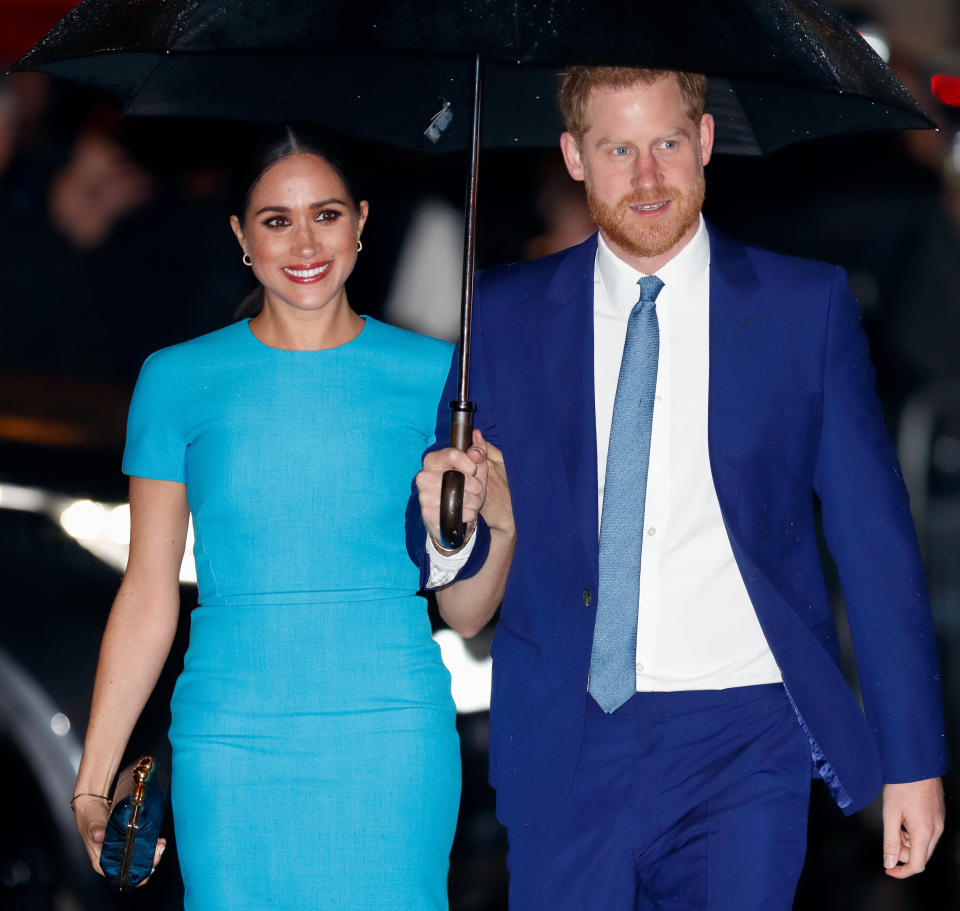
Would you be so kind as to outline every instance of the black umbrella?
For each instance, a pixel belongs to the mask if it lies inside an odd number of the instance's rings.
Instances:
[[[103,88],[119,96],[127,114],[312,121],[367,138],[412,146],[431,147],[423,133],[432,116],[443,109],[452,116],[436,148],[468,148],[470,141],[474,56],[483,57],[487,115],[483,124],[484,146],[554,144],[559,126],[553,104],[555,73],[567,64],[628,64],[690,70],[725,79],[710,99],[718,116],[717,151],[768,152],[802,139],[866,129],[921,128],[931,126],[902,85],[851,27],[813,0],[679,0],[673,3],[623,3],[613,0],[185,0],[84,0],[21,61],[18,68],[44,71]]]
[[[268,120],[306,120],[365,138],[443,150],[471,148],[472,163],[467,205],[458,397],[452,406],[451,446],[470,446],[473,406],[468,397],[470,316],[473,280],[477,169],[481,125],[486,146],[553,145],[561,129],[553,104],[555,73],[566,64],[636,65],[703,72],[713,78],[708,107],[717,119],[716,151],[758,155],[801,140],[861,130],[927,128],[932,125],[884,63],[846,23],[813,0],[699,0],[628,4],[613,0],[296,0],[84,0],[21,60],[16,68],[49,72],[117,94],[126,113]],[[445,541],[454,546],[462,539],[460,516],[463,477],[451,471],[445,481],[442,527]],[[481,82],[486,100],[484,116],[480,107]]]

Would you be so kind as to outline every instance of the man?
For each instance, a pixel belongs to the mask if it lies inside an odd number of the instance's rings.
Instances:
[[[873,388],[856,306],[840,269],[743,247],[704,225],[700,212],[714,132],[702,75],[623,69],[573,68],[561,76],[562,152],[571,177],[584,181],[600,235],[549,258],[486,272],[477,280],[472,389],[478,405],[474,448],[466,453],[436,448],[424,457],[408,541],[448,623],[470,636],[503,604],[494,644],[490,774],[510,840],[511,908],[525,909],[789,909],[802,865],[810,775],[822,777],[845,813],[854,813],[883,789],[883,867],[896,878],[922,870],[942,829],[944,741],[933,634],[906,497]],[[818,558],[813,516],[813,492],[821,501],[824,529],[842,579],[859,669],[865,715],[839,672],[837,640]],[[443,552],[437,527],[440,478],[449,467],[467,474],[464,514],[473,532],[461,553]],[[446,440],[452,376],[438,416],[437,439]]]

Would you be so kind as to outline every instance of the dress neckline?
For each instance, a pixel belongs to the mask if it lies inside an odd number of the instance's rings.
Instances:
[[[246,334],[254,344],[265,351],[274,352],[280,355],[317,355],[330,354],[343,351],[357,345],[369,334],[371,325],[377,322],[372,318],[364,315],[360,315],[363,321],[363,325],[359,333],[352,339],[343,344],[329,348],[311,349],[289,349],[272,346],[265,343],[256,337],[250,325],[252,318],[248,318],[244,320]]]

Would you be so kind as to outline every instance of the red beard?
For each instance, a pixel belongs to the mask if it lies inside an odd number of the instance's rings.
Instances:
[[[668,186],[656,191],[637,191],[621,198],[613,208],[595,195],[589,182],[586,187],[588,204],[594,219],[608,240],[628,253],[639,258],[650,258],[662,255],[671,249],[698,220],[705,196],[705,181],[702,173],[699,180],[687,193]],[[630,211],[631,206],[655,203],[670,198],[671,213],[659,219],[641,220]]]

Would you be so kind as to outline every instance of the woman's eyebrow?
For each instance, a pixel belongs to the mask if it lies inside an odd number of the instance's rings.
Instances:
[[[289,207],[271,204],[263,207],[255,213],[255,217],[266,212],[272,212],[287,213],[291,211]],[[333,204],[348,205],[345,201],[339,198],[335,197],[312,203],[310,208],[321,208]]]

